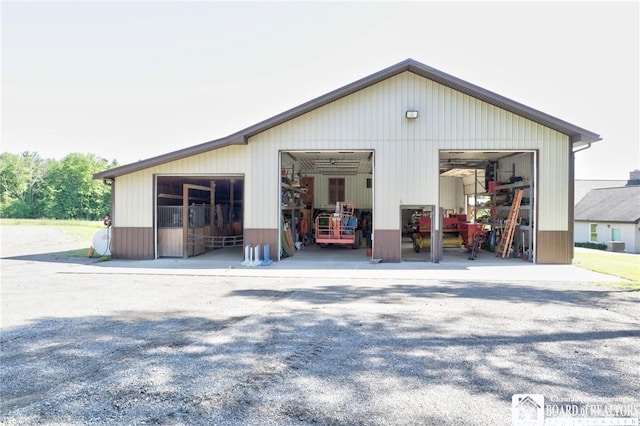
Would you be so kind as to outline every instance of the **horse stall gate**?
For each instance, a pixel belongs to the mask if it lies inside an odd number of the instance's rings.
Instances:
[[[234,246],[243,246],[243,179],[239,178],[157,176],[157,207],[156,211],[157,247],[157,257],[187,257],[196,256],[215,249]]]

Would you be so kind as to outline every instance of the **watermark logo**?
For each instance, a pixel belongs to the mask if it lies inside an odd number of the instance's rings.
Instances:
[[[512,398],[512,422],[513,426],[543,426],[545,421],[544,408],[544,396],[537,394],[514,394]]]
[[[512,426],[640,426],[640,400],[628,397],[548,397],[538,394],[514,394],[512,398]]]

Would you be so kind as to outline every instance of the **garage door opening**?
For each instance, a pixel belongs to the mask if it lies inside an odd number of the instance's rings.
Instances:
[[[433,262],[433,256],[432,245],[434,244],[433,240],[432,225],[434,206],[401,206],[401,222],[402,226],[401,239],[401,261],[420,262]]]
[[[297,259],[309,261],[365,261],[371,258],[372,249],[371,233],[373,221],[373,151],[282,151],[280,157],[280,183],[281,187],[280,224],[281,241],[278,259]]]
[[[244,177],[222,176],[156,176],[156,257],[178,257],[187,258],[222,249],[234,247],[243,247]]]
[[[535,262],[535,200],[536,160],[534,151],[440,151],[440,195],[442,243],[442,260],[471,260],[522,259]],[[470,254],[474,247],[478,250]]]

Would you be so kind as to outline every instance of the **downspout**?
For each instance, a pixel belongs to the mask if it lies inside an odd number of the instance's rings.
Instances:
[[[591,147],[592,143],[589,143],[584,147],[574,151],[572,151],[573,153],[574,154],[582,151],[585,150],[589,149]]]
[[[569,211],[570,213],[568,219],[568,228],[570,231],[569,236],[571,240],[570,248],[568,254],[569,262],[572,262],[575,254],[574,248],[575,244],[575,173],[575,154],[588,149],[591,147],[592,143],[590,141],[587,145],[577,150],[571,149],[570,154],[571,161],[570,166],[570,187],[568,203]]]

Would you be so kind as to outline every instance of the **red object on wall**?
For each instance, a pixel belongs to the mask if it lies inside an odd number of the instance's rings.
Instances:
[[[494,192],[496,187],[501,185],[502,183],[498,181],[489,181],[489,185],[488,192]]]

